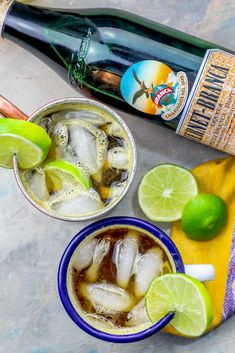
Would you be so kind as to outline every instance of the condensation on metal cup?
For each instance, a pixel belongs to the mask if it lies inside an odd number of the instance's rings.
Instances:
[[[133,136],[127,125],[118,114],[108,107],[96,101],[84,98],[65,98],[50,102],[37,110],[29,117],[28,117],[11,103],[3,97],[0,97],[0,113],[6,117],[10,118],[12,117],[17,119],[26,120],[38,124],[41,119],[47,115],[56,112],[67,109],[79,110],[79,106],[88,105],[91,107],[98,108],[112,116],[122,127],[126,132],[132,151],[132,166],[127,184],[124,190],[116,200],[101,210],[88,215],[75,216],[61,215],[55,213],[42,207],[34,201],[32,197],[28,193],[25,188],[20,177],[19,168],[16,156],[14,157],[13,164],[14,172],[17,183],[24,196],[37,209],[47,215],[57,219],[69,221],[83,221],[101,217],[110,211],[121,201],[128,191],[135,175],[137,161],[136,146]]]

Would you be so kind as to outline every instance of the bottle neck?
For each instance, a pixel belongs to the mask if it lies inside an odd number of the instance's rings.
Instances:
[[[2,33],[2,37],[15,43],[26,49],[50,66],[61,75],[66,75],[71,63],[71,58],[74,51],[78,50],[81,46],[83,38],[86,35],[88,26],[85,20],[81,17],[76,16],[71,13],[66,13],[28,5],[13,1],[13,3],[5,14]]]
[[[2,32],[1,34],[3,38],[7,38],[20,44],[20,41],[24,39],[24,36],[29,36],[42,39],[43,31],[45,25],[50,22],[59,17],[59,13],[53,10],[49,11],[42,8],[38,8],[34,6],[27,5],[16,1],[10,1],[11,3],[8,8],[3,15],[3,19]],[[9,3],[9,0],[3,0],[5,1]]]
[[[3,31],[5,19],[10,9],[14,2],[14,0],[3,0],[0,4],[0,34],[1,38],[3,35]]]

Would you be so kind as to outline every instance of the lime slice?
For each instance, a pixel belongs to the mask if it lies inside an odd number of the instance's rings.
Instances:
[[[184,206],[192,197],[198,194],[198,189],[196,180],[191,172],[179,166],[168,164],[162,164],[149,171],[143,178],[140,184],[138,192],[138,198],[139,204],[142,210],[148,218],[154,221],[169,222],[178,220],[181,218]]]
[[[175,312],[175,316],[169,324],[173,327],[182,335],[193,337],[197,337],[203,334],[208,328],[213,319],[213,311],[212,300],[206,287],[202,283],[195,279],[184,274],[168,274],[155,278],[150,285],[145,297],[145,300],[147,313],[151,322],[157,322],[170,312]]]
[[[71,181],[76,181],[86,189],[88,190],[90,186],[90,181],[88,177],[86,177],[82,170],[75,166],[71,163],[63,160],[56,160],[46,164],[44,168],[48,175],[53,185],[53,190],[58,190],[62,187],[63,181],[66,181],[71,184]]]
[[[33,123],[21,120],[10,119],[4,118],[0,118],[0,166],[7,168],[13,168],[13,157],[16,153],[19,166],[23,169],[27,169],[32,168],[40,164],[46,157],[48,153],[51,143],[51,139],[43,128]]]

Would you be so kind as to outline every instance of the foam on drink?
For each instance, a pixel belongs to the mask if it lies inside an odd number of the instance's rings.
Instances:
[[[137,332],[152,325],[148,318],[145,307],[144,296],[152,279],[162,274],[174,271],[175,269],[174,264],[163,245],[154,237],[149,233],[131,227],[117,226],[104,231],[100,231],[85,239],[78,247],[75,251],[70,261],[67,276],[67,283],[69,294],[72,304],[85,321],[98,329],[109,333],[118,334],[127,334]],[[97,253],[99,254],[98,259],[97,263]]]

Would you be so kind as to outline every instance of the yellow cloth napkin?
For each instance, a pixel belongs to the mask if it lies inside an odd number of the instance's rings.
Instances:
[[[228,157],[228,158],[207,162],[194,168],[192,171],[198,182],[200,192],[213,193],[223,198],[227,205],[228,209],[228,220],[226,226],[218,236],[209,241],[203,242],[199,242],[188,239],[185,235],[180,226],[180,222],[175,222],[172,226],[172,230],[171,237],[178,248],[185,264],[213,264],[215,268],[215,280],[205,283],[212,297],[214,310],[214,319],[209,329],[211,330],[235,313],[235,236],[234,232],[235,208],[235,157]]]

